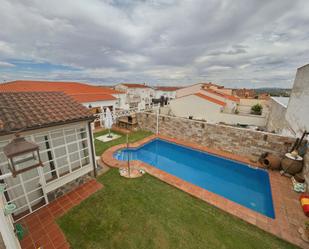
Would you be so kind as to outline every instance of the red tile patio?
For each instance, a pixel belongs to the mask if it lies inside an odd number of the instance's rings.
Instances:
[[[269,171],[273,202],[276,218],[272,219],[218,195],[190,183],[140,161],[131,161],[131,166],[143,168],[150,174],[162,180],[167,183],[176,187],[219,208],[243,220],[279,237],[303,248],[309,248],[308,244],[301,239],[297,231],[299,227],[303,225],[308,218],[303,213],[298,199],[300,194],[296,193],[292,190],[292,184],[290,179],[282,176],[276,171]],[[215,150],[204,146],[159,135],[160,138],[197,149],[245,163],[255,167],[262,167],[257,163],[252,162],[247,158],[226,152]],[[127,167],[127,162],[116,160],[113,156],[114,152],[126,146],[124,143],[113,147],[104,152],[101,157],[104,163],[112,167]],[[157,137],[153,135],[135,143],[131,143],[129,147],[137,147]]]
[[[21,242],[21,247],[24,249],[35,249],[39,248],[44,249],[65,249],[70,247],[64,235],[61,230],[56,223],[55,219],[59,217],[65,213],[70,209],[75,206],[98,190],[102,188],[102,185],[98,182],[96,180],[92,179],[69,193],[57,199],[46,206],[35,212],[26,217],[19,222],[26,228],[27,234]]]

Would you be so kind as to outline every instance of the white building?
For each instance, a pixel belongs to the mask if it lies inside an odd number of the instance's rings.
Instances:
[[[160,87],[156,87],[154,88],[155,92],[155,96],[154,97],[155,99],[159,99],[163,96],[165,98],[172,99],[176,98],[176,91],[180,89],[180,87],[172,87],[166,86],[162,86]]]
[[[155,90],[150,87],[144,84],[136,84],[130,83],[132,84],[126,83],[122,83],[115,86],[115,90],[126,93],[126,104],[129,105],[129,108],[133,108],[137,107],[140,109],[144,109],[150,106],[152,102],[152,100],[155,96]]]
[[[9,93],[0,91],[0,118],[1,122],[0,131],[0,176],[7,185],[5,191],[1,197],[5,203],[13,203],[17,207],[11,215],[12,221],[17,221],[53,201],[59,194],[63,194],[70,190],[72,186],[76,186],[86,180],[89,174],[95,171],[94,151],[90,124],[93,120],[93,116],[89,110],[81,105],[65,94],[60,92],[19,92]],[[39,153],[44,167],[39,166],[18,174],[14,177],[9,169],[9,163],[2,149],[11,142],[14,137],[14,132],[22,129],[21,135],[27,140],[39,145]],[[29,162],[29,158],[21,157],[16,165],[17,169],[23,169]],[[4,241],[8,248],[19,248],[17,247],[10,247],[10,242]],[[4,234],[2,239],[6,240],[8,234]]]
[[[177,98],[180,97],[187,95],[194,94],[201,91],[202,90],[208,89],[209,90],[214,90],[218,92],[230,95],[232,95],[232,89],[224,88],[224,86],[222,86],[212,83],[199,83],[184,87],[183,87],[177,90],[176,91],[176,96]]]
[[[215,124],[222,123],[233,125],[237,125],[239,124],[244,125],[265,126],[266,120],[264,116],[249,115],[244,115],[238,114],[231,112],[230,106],[225,102],[218,99],[202,93],[193,94],[174,99],[170,103],[170,108],[172,115],[187,118],[195,119],[199,120],[203,120],[209,123]]]

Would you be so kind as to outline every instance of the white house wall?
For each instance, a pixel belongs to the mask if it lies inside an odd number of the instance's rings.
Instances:
[[[155,92],[154,89],[150,88],[151,87],[136,88],[127,87],[127,86],[120,84],[119,84],[114,88],[117,90],[122,91],[126,93],[126,99],[125,103],[128,105],[130,105],[130,98],[134,96],[140,98],[138,105],[139,108],[144,109],[146,106],[146,104],[150,104],[155,96]]]
[[[113,109],[115,109],[117,105],[117,100],[108,100],[104,101],[100,101],[90,102],[86,102],[82,103],[84,106],[88,108],[90,104],[93,107],[103,107],[101,106],[106,107],[113,106]]]
[[[170,104],[171,113],[176,116],[181,117],[189,118],[191,116],[195,119],[205,120],[209,123],[215,124],[222,122],[233,125],[242,124],[260,126],[264,127],[266,124],[266,118],[261,116],[253,115],[247,115],[233,114],[221,112],[222,108],[221,106],[206,100],[194,95],[190,95],[181,98],[177,98],[171,101]]]
[[[309,114],[308,116],[309,110],[309,64],[298,69],[296,75],[291,95],[289,101],[286,114],[286,119],[295,133],[295,135],[301,135],[304,130],[309,131]]]
[[[222,107],[209,101],[205,101],[205,100],[197,96],[193,95],[189,95],[181,98],[177,98],[171,101],[170,104],[171,112],[176,116],[188,118],[191,116],[195,119],[201,119],[205,120],[210,123],[215,123],[218,121],[218,117],[221,111]]]
[[[117,108],[125,110],[128,110],[129,109],[129,105],[127,103],[126,94],[124,93],[120,93],[122,94],[112,94],[113,96],[117,98],[117,102],[116,107]]]
[[[169,91],[155,90],[155,98],[158,99],[162,96],[167,97],[170,99],[172,99],[176,98],[176,91]]]

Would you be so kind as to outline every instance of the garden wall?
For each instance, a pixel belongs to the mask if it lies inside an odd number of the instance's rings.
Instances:
[[[306,181],[307,185],[307,190],[309,193],[309,148],[308,146],[307,152],[304,157],[304,166],[303,171],[304,177]]]
[[[254,161],[256,161],[263,152],[271,152],[281,156],[283,156],[293,144],[296,138],[282,136],[270,133],[256,131],[240,128],[222,125],[209,124],[205,122],[170,116],[160,115],[159,118],[159,133],[166,136],[192,142],[216,149],[248,157]],[[137,116],[138,124],[141,129],[149,130],[155,133],[156,131],[156,114],[152,113],[139,113]]]

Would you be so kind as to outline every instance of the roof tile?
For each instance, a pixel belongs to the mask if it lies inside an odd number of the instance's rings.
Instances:
[[[90,120],[94,117],[88,109],[77,102],[69,96],[61,92],[0,92],[0,120],[4,123],[3,127],[0,127],[0,135],[7,134],[22,129],[34,129],[73,122],[84,120]]]
[[[222,106],[224,106],[227,104],[224,102],[219,100],[206,95],[199,93],[198,93],[194,94],[194,95],[204,99],[206,100]]]
[[[82,102],[77,98],[76,100],[80,102],[80,103],[87,102],[93,101],[93,94],[99,94],[96,101],[105,100],[113,100],[116,98],[111,94],[121,94],[123,93],[108,87],[95,86],[87,84],[75,82],[63,82],[41,81],[33,81],[17,80],[19,81],[14,81],[0,84],[0,92],[39,92],[43,91],[50,92],[63,92],[69,95],[88,94],[89,98],[88,100],[86,95],[82,98]],[[104,99],[99,99],[100,96]]]

